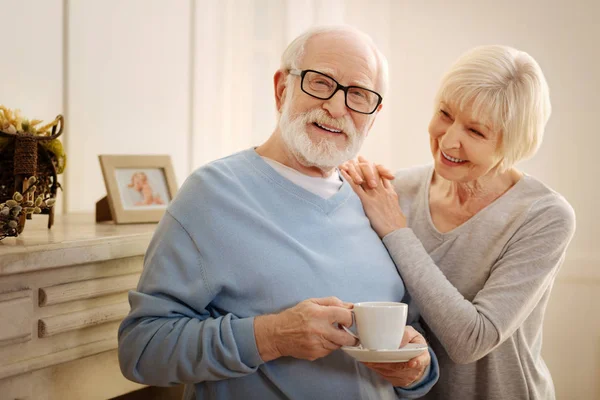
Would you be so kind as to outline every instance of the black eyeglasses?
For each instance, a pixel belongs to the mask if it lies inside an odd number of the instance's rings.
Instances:
[[[345,95],[345,103],[348,108],[356,112],[364,114],[373,114],[382,101],[382,96],[376,92],[368,89],[356,86],[343,86],[331,77],[315,70],[304,70],[290,69],[288,73],[301,77],[301,87],[302,91],[311,96],[323,100],[329,100],[341,89]]]

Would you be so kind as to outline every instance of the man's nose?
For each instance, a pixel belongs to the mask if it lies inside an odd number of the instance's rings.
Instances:
[[[328,111],[332,118],[340,118],[344,116],[348,113],[348,110],[345,103],[345,94],[342,90],[338,90],[333,97],[323,103],[323,108]]]

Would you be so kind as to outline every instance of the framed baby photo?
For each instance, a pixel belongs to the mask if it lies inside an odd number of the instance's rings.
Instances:
[[[166,155],[99,155],[99,160],[107,192],[107,196],[96,203],[96,221],[99,222],[111,220],[118,224],[129,223],[143,223],[158,222],[164,214],[167,206],[178,190],[170,156]]]

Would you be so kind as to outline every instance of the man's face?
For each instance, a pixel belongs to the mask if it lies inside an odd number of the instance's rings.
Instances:
[[[324,169],[331,169],[357,155],[377,113],[369,115],[359,113],[346,108],[343,90],[338,91],[330,100],[322,100],[312,97],[301,90],[301,76],[288,76],[279,125],[283,140],[290,151],[295,155],[299,162],[306,166],[314,166]],[[305,54],[301,62],[301,69],[311,69],[327,74],[344,86],[355,85],[375,90],[377,64],[371,50],[353,37],[338,35],[320,35],[317,40],[312,39],[305,45]]]

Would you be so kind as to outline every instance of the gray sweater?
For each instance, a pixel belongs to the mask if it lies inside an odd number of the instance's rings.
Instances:
[[[425,398],[458,400],[555,399],[551,376],[541,356],[543,318],[553,283],[575,229],[575,213],[565,199],[531,176],[526,175],[506,193],[466,222],[447,233],[440,233],[433,225],[429,210],[429,189],[433,168],[429,166],[399,171],[394,182],[401,206],[407,218],[408,228],[397,230],[383,238],[413,300],[408,310],[421,313],[428,340],[439,359],[440,381]]]

